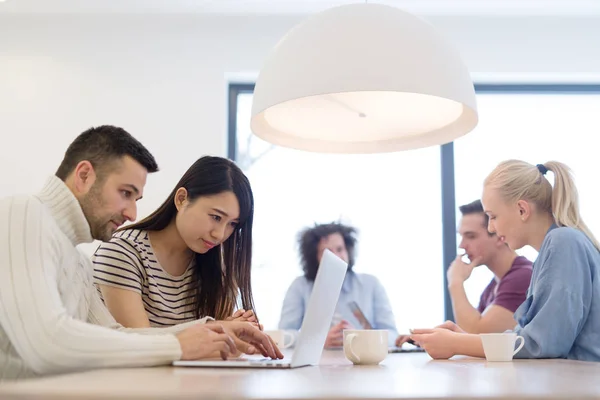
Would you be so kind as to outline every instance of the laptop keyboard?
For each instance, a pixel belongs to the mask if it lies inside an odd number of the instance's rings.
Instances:
[[[257,364],[255,365],[262,364],[282,366],[286,366],[290,364],[288,360],[274,360],[270,358],[265,358],[261,359],[257,359],[247,360],[252,364]]]

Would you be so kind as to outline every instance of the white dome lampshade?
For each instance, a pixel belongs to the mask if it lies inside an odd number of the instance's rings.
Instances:
[[[256,83],[253,97],[251,127],[255,135],[274,144],[308,151],[330,153],[373,153],[399,151],[447,143],[471,131],[478,121],[475,93],[471,78],[457,51],[427,22],[397,8],[379,4],[353,4],[333,8],[308,18],[288,32],[268,56]]]

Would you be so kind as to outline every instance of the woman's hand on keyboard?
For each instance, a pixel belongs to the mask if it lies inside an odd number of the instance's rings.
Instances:
[[[211,321],[206,324],[209,325],[218,324],[224,327],[225,332],[232,337],[238,350],[246,354],[253,354],[260,353],[266,357],[270,357],[274,359],[282,359],[283,355],[270,336],[269,336],[248,322],[230,321]]]

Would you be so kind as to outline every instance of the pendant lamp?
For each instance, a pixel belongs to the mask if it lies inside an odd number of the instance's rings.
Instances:
[[[269,54],[258,76],[253,96],[251,130],[256,136],[276,145],[314,152],[335,153],[374,153],[400,151],[447,143],[469,132],[477,125],[478,117],[474,88],[470,75],[457,50],[428,22],[395,7],[380,4],[360,3],[335,7],[309,17],[287,33]]]

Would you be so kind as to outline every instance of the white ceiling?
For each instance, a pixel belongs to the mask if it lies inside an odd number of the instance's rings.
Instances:
[[[99,13],[198,13],[247,15],[256,14],[309,14],[318,12],[331,7],[357,2],[356,0],[0,0],[0,13],[82,13],[86,14]],[[374,2],[396,6],[412,13],[422,15],[591,15],[600,15],[600,0],[379,0]]]

